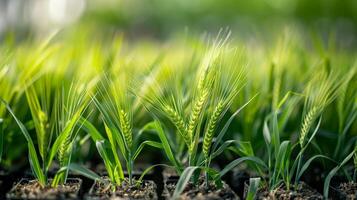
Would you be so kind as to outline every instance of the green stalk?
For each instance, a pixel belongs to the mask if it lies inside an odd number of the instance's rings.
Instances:
[[[301,156],[299,156],[298,161],[298,163],[295,176],[294,186],[297,186],[298,184],[298,175],[300,171],[302,159],[304,150],[306,150],[304,149],[306,148],[302,149]]]
[[[132,185],[133,185],[133,177],[132,173],[133,165],[133,160],[131,154],[131,152],[127,153],[129,154],[128,157],[127,167],[129,179],[129,184]]]
[[[188,154],[188,166],[190,167],[192,163],[192,162],[191,159],[192,161],[192,156],[190,152]]]
[[[208,171],[207,170],[209,167],[211,158],[210,157],[206,159],[205,166],[206,167],[205,174],[205,185],[207,189],[209,185]]]
[[[4,119],[0,118],[0,164],[2,160],[3,148],[3,142],[4,138],[3,133],[3,120]]]
[[[338,139],[336,147],[334,154],[334,158],[336,159],[340,152],[340,149],[345,137],[344,138],[344,134],[339,134],[338,137]]]

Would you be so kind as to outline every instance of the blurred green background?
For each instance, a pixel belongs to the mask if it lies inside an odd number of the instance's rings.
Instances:
[[[17,38],[25,38],[29,35],[41,35],[50,31],[63,28],[81,31],[80,25],[89,26],[100,32],[113,31],[123,32],[127,38],[134,39],[138,37],[152,38],[162,40],[175,34],[190,33],[215,33],[221,28],[229,27],[233,33],[243,39],[255,37],[267,40],[273,35],[278,35],[285,26],[293,27],[308,37],[311,33],[318,34],[327,40],[332,33],[334,35],[339,45],[344,48],[355,48],[357,44],[357,0],[219,0],[95,0],[0,0],[0,34],[4,37],[9,32],[16,33]]]

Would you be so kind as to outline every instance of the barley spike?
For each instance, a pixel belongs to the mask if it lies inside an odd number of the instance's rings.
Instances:
[[[124,136],[124,138],[126,142],[128,148],[130,149],[132,146],[132,130],[128,115],[124,110],[120,110],[119,114],[119,118],[121,127],[122,130],[121,130]]]
[[[223,101],[219,101],[218,105],[216,106],[214,111],[211,116],[209,121],[208,124],[206,131],[204,135],[203,146],[203,152],[206,158],[209,156],[210,146],[211,148],[212,141],[214,134],[219,118],[223,111],[224,105]]]
[[[206,89],[204,90],[203,90],[199,96],[199,97],[195,102],[193,106],[189,122],[187,132],[188,130],[188,135],[192,141],[193,133],[197,124],[205,103],[207,99],[208,95],[208,90]]]
[[[308,132],[309,132],[312,125],[320,110],[318,106],[314,106],[307,114],[304,118],[303,121],[302,125],[301,130],[299,141],[301,147],[303,147],[305,142],[305,138],[307,137]]]
[[[174,109],[167,105],[168,106],[165,106],[164,110],[166,113],[168,117],[171,121],[176,127],[182,136],[184,140],[188,147],[190,146],[191,142],[190,137],[188,137],[187,132],[186,124],[185,123],[181,116],[177,113]]]

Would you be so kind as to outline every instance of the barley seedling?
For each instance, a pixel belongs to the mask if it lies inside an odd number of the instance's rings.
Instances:
[[[189,149],[188,153],[190,156],[193,152],[194,145],[198,139],[196,131],[197,127],[200,127],[199,123],[203,116],[205,111],[205,107],[209,99],[209,91],[213,84],[214,75],[213,70],[214,66],[210,66],[208,67],[204,65],[204,69],[199,68],[196,72],[197,78],[196,80],[190,80],[192,84],[196,83],[197,87],[193,89],[191,88],[185,88],[187,93],[180,94],[178,88],[181,88],[179,81],[175,82],[179,85],[174,87],[174,86],[167,84],[153,84],[151,88],[151,95],[142,97],[144,101],[154,108],[170,120],[172,124],[176,127],[177,131],[182,138],[187,148]],[[170,74],[166,75],[175,79],[172,71]],[[187,114],[183,111],[189,112]],[[162,86],[167,86],[166,88]]]
[[[341,84],[338,73],[337,75],[331,72],[328,74],[322,69],[322,71],[315,75],[311,81],[308,84],[306,91],[306,98],[305,102],[303,118],[302,119],[302,123],[300,131],[299,142],[302,149],[305,144],[305,142],[309,136],[308,134],[312,126],[315,121],[322,113],[325,107],[329,105],[337,96],[339,91],[338,89]]]
[[[73,82],[70,86],[70,89],[66,88],[66,89],[51,88],[52,84],[42,84],[48,77],[40,79],[32,85],[28,86],[26,93],[27,99],[31,112],[35,127],[38,144],[37,143],[38,150],[36,149],[32,139],[26,128],[17,118],[7,103],[2,100],[10,113],[20,128],[28,144],[30,165],[34,175],[41,186],[45,186],[49,184],[47,175],[49,170],[56,155],[61,169],[58,170],[51,184],[52,187],[56,187],[60,184],[66,183],[68,172],[71,168],[71,155],[74,144],[74,139],[77,137],[76,126],[87,105],[88,99],[88,89],[79,90],[79,85]],[[42,95],[43,99],[39,100],[40,91],[55,91],[55,93],[52,97],[57,100],[52,104],[50,104],[49,99],[43,97],[51,97],[51,95]],[[41,157],[41,160],[38,159],[37,151],[38,151]],[[57,136],[56,138],[52,138],[53,134]]]
[[[303,155],[308,145],[312,140],[317,132],[321,121],[321,117],[322,113],[327,106],[337,97],[341,83],[339,75],[331,72],[326,72],[324,68],[319,68],[321,71],[314,75],[309,83],[305,92],[306,96],[303,115],[302,120],[300,131],[299,140],[300,148],[301,148],[296,160],[297,164],[295,175],[295,186],[297,185],[302,172],[300,171],[303,169],[301,168]],[[314,134],[308,135],[313,126],[315,122],[320,116],[320,121],[314,130]]]
[[[110,182],[110,188],[116,191],[116,186],[121,186],[124,181],[129,183],[130,186],[141,183],[142,177],[134,182],[133,172],[134,162],[146,144],[160,149],[162,144],[152,141],[144,141],[140,144],[139,141],[140,137],[136,137],[144,130],[137,130],[133,128],[134,120],[132,117],[135,111],[132,106],[136,100],[136,95],[131,95],[131,82],[127,83],[125,77],[129,74],[119,74],[119,77],[111,76],[115,74],[108,73],[103,76],[100,87],[98,87],[98,95],[92,98],[94,103],[103,116],[103,121],[105,128],[107,139],[103,137],[93,124],[88,121],[84,120],[84,125],[85,129],[91,136],[96,145],[98,151],[104,162]],[[128,173],[128,178],[124,177],[124,173],[120,157],[120,154],[122,156]]]

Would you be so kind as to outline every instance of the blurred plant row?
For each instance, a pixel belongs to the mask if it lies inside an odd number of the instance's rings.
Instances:
[[[113,190],[124,185],[141,185],[149,171],[157,167],[171,168],[174,174],[180,176],[172,193],[172,198],[179,198],[189,183],[208,188],[221,187],[226,174],[235,169],[248,172],[251,177],[247,198],[252,198],[261,191],[272,192],[283,186],[287,190],[297,190],[304,178],[313,168],[320,167],[324,196],[328,196],[330,183],[334,176],[344,177],[346,181],[356,181],[357,159],[356,151],[357,79],[356,52],[348,52],[335,48],[333,40],[327,46],[317,37],[311,46],[306,45],[301,37],[293,31],[283,31],[280,37],[265,43],[250,43],[233,38],[229,31],[223,30],[215,36],[194,37],[196,36],[174,37],[163,43],[148,40],[128,41],[118,34],[102,38],[82,33],[63,35],[55,34],[44,40],[33,40],[16,43],[9,36],[0,47],[0,94],[1,98],[0,113],[0,159],[2,168],[9,171],[26,165],[28,159],[32,174],[41,186],[55,187],[65,184],[72,171],[107,184]],[[148,169],[143,171],[140,177],[133,176],[137,163],[147,164]],[[100,177],[96,167],[104,164],[106,178]]]

